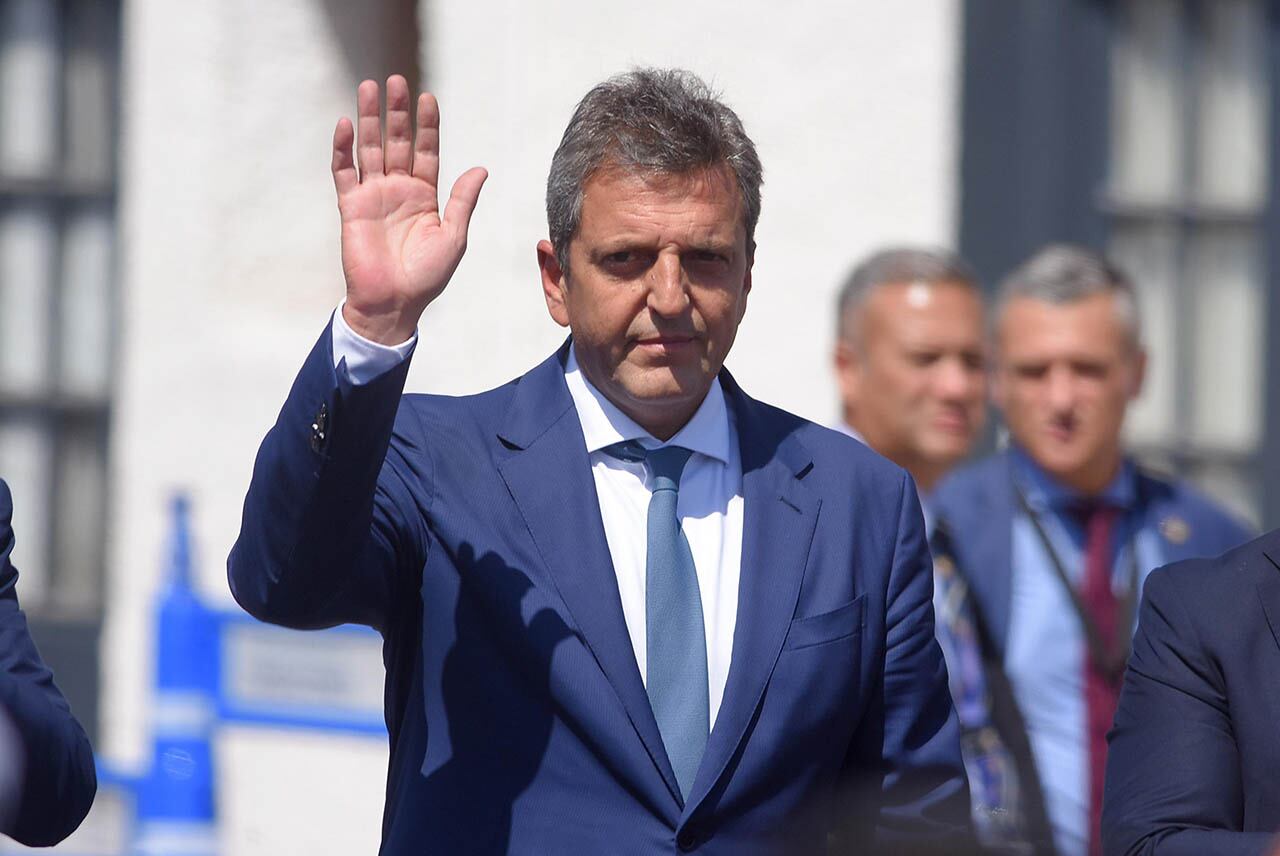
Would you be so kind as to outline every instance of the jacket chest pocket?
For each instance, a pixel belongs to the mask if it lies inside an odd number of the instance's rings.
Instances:
[[[782,649],[789,651],[829,644],[845,640],[860,633],[863,624],[866,598],[865,593],[849,603],[827,612],[817,615],[792,620]]]
[[[856,727],[865,699],[862,662],[863,652],[862,634],[866,601],[865,595],[832,611],[792,620],[766,694],[761,720],[777,723],[779,738],[773,749],[778,757],[820,759],[821,764],[837,764]]]

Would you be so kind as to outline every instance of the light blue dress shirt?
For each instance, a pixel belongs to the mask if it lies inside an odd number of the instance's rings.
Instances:
[[[1080,621],[1031,520],[1019,511],[1013,518],[1011,608],[1005,667],[1026,726],[1056,844],[1060,856],[1087,856],[1090,795],[1084,679],[1088,646]],[[1068,509],[1083,497],[1054,480],[1015,447],[1010,450],[1013,476],[1032,510],[1036,513],[1074,585],[1079,586],[1084,572],[1085,531]],[[1123,511],[1113,535],[1112,585],[1118,599],[1126,595],[1132,563],[1129,551],[1137,549],[1139,589],[1148,572],[1164,562],[1157,533],[1141,528],[1142,512],[1134,467],[1128,461],[1101,495]]]

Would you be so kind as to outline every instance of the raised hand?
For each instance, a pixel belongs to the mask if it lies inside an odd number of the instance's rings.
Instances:
[[[410,114],[410,94],[404,77],[396,75],[387,78],[386,141],[381,135],[379,86],[369,79],[358,86],[358,145],[352,153],[357,133],[349,118],[340,119],[334,132],[332,169],[341,219],[342,262],[348,291],[343,318],[360,335],[383,344],[397,344],[410,339],[426,306],[443,291],[465,252],[468,226],[487,172],[477,166],[462,174],[455,182],[442,216],[438,204],[439,141],[439,110],[435,97],[425,92],[418,97],[415,130]]]

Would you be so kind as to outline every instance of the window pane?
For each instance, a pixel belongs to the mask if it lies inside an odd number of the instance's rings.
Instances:
[[[1263,5],[1259,0],[1217,0],[1203,5],[1204,23],[1201,62],[1197,64],[1199,109],[1196,125],[1196,199],[1209,204],[1253,207],[1261,205],[1265,197],[1267,174],[1267,144],[1266,23]]]
[[[1177,6],[1164,0],[1126,0],[1121,6],[1113,53],[1112,156],[1111,191],[1115,197],[1126,202],[1169,203],[1178,201],[1183,173],[1183,100],[1181,67],[1182,19]]]
[[[54,264],[57,240],[56,223],[51,206],[47,204],[27,202],[0,207],[0,392],[37,393],[47,385],[51,303],[54,290]]]
[[[1253,227],[1221,227],[1207,228],[1193,235],[1189,247],[1188,272],[1193,291],[1194,314],[1193,377],[1194,382],[1192,439],[1217,448],[1251,453],[1260,437],[1262,388],[1261,382],[1263,297],[1261,289],[1261,254]]]
[[[115,4],[101,0],[74,0],[69,7],[66,70],[66,171],[72,177],[94,183],[106,182],[113,174],[114,149],[113,116],[116,109],[114,69],[116,64]]]
[[[101,604],[99,585],[102,548],[105,478],[104,447],[98,426],[91,424],[69,428],[64,432],[58,449],[56,490],[54,508],[58,525],[55,530],[54,557],[56,602],[61,607],[83,612],[97,612]]]
[[[0,476],[9,484],[14,500],[14,528],[16,539],[13,560],[20,573],[19,596],[25,608],[41,603],[50,587],[49,566],[47,551],[49,526],[49,482],[51,451],[47,426],[34,417],[11,417],[0,419]]]
[[[0,175],[29,177],[51,175],[59,164],[59,37],[58,4],[49,0],[0,0]]]
[[[63,243],[63,285],[61,294],[59,339],[61,387],[67,392],[102,399],[106,395],[110,371],[111,289],[113,266],[113,220],[108,205],[90,205],[82,208],[68,218]]]
[[[1142,444],[1173,442],[1177,437],[1176,399],[1177,391],[1177,296],[1178,290],[1177,267],[1178,235],[1174,227],[1156,222],[1118,225],[1113,233],[1111,256],[1134,280],[1138,297],[1143,336],[1149,352],[1149,365],[1143,393],[1131,409],[1127,421],[1128,437]]]

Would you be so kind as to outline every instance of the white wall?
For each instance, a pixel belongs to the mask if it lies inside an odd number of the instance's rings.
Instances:
[[[744,326],[728,364],[749,393],[824,422],[836,416],[827,357],[833,325],[830,306],[839,281],[857,256],[883,241],[952,242],[957,206],[959,4],[955,0],[706,3],[660,0],[645,3],[507,2],[421,4],[430,11],[421,64],[442,108],[442,176],[448,181],[474,163],[492,172],[473,221],[469,253],[447,294],[430,308],[410,382],[416,388],[459,393],[504,382],[550,352],[563,337],[543,308],[534,262],[534,244],[546,234],[543,194],[549,160],[577,100],[597,81],[635,65],[683,65],[714,83],[742,117],[758,148],[766,171],[753,291]]]
[[[547,355],[564,335],[545,315],[537,284],[533,245],[546,232],[541,198],[549,159],[575,102],[596,80],[636,64],[681,65],[713,81],[741,114],[767,170],[751,307],[729,364],[750,393],[824,422],[835,416],[827,362],[834,288],[855,257],[883,241],[951,242],[955,231],[959,22],[958,0],[910,0],[780,4],[745,0],[733,3],[465,2],[422,2],[421,68],[443,107],[443,174],[448,182],[469,164],[485,164],[492,173],[474,220],[471,248],[450,289],[425,318],[410,388],[463,393],[502,383]],[[353,110],[355,81],[393,68],[413,71],[412,30],[393,0],[355,4],[334,0],[134,0],[126,4],[122,200],[123,321],[114,441],[108,625],[104,639],[103,752],[129,762],[145,757],[151,651],[149,608],[158,582],[168,491],[182,485],[194,492],[200,583],[209,596],[228,600],[224,569],[258,441],[274,418],[294,373],[341,295],[336,216],[327,168],[333,122]]]

